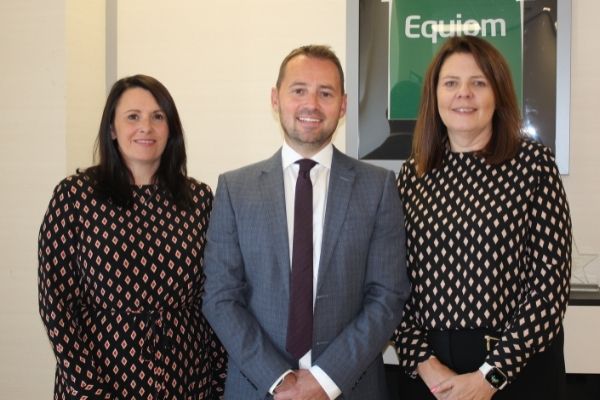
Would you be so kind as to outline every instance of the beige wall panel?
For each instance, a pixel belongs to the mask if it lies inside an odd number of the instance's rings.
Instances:
[[[118,76],[122,76],[138,73],[150,74],[162,81],[172,93],[180,111],[186,133],[189,174],[215,187],[218,174],[270,156],[280,145],[282,140],[278,123],[270,108],[270,88],[274,85],[280,61],[292,48],[309,43],[322,43],[331,45],[345,64],[345,0],[275,0],[214,2],[191,0],[178,0],[168,4],[159,0],[129,0],[118,3]],[[345,145],[343,124],[336,135],[336,144],[343,150]]]
[[[0,199],[0,316],[0,397],[4,399],[35,399],[50,398],[53,379],[53,359],[37,309],[37,234],[41,219],[54,186],[65,173],[65,83],[65,1],[24,1],[12,0],[0,2],[0,52],[2,59],[0,66],[0,107],[2,144],[0,148],[0,185],[2,192]]]
[[[92,145],[105,95],[103,1],[47,0],[5,0],[0,3],[0,92],[1,134],[0,159],[0,255],[0,397],[14,399],[51,399],[54,360],[37,311],[37,231],[54,185],[76,167],[90,165]],[[269,156],[282,143],[277,120],[270,110],[269,95],[282,57],[292,48],[310,42],[331,44],[345,63],[346,2],[341,0],[276,0],[236,1],[176,0],[167,4],[157,0],[129,0],[117,2],[116,48],[109,48],[118,76],[142,72],[156,76],[169,87],[180,109],[187,134],[190,174],[214,186],[219,173]],[[600,237],[596,228],[600,223],[600,156],[600,124],[597,113],[600,61],[600,42],[597,38],[595,15],[600,14],[600,3],[595,0],[573,0],[571,132],[571,174],[564,179],[571,205],[576,243],[590,271],[599,270]],[[590,343],[582,353],[578,345],[588,340],[579,333],[600,331],[599,308],[569,308],[566,324],[567,369],[587,372],[586,360],[600,358],[597,349]],[[345,149],[343,124],[335,140],[340,148]]]
[[[77,168],[84,168],[93,164],[93,148],[99,124],[106,93],[105,72],[106,61],[105,40],[105,10],[106,6],[104,0],[66,0],[66,22],[67,72],[66,76],[67,88],[66,96],[67,106],[66,124],[67,128],[67,173],[74,173]]]
[[[576,276],[600,284],[600,235],[598,231],[600,220],[600,121],[598,113],[600,82],[600,42],[597,29],[597,16],[600,12],[600,2],[592,0],[573,0],[572,15],[571,80],[571,125],[570,174],[563,179],[570,203],[573,223],[573,230],[576,247],[574,262]]]

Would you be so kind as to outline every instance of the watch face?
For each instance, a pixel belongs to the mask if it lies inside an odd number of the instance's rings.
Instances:
[[[503,372],[499,370],[500,369],[494,367],[488,372],[486,376],[486,380],[496,389],[500,389],[506,384],[507,380],[507,379]]]

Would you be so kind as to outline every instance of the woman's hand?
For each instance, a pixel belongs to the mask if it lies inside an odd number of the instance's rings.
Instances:
[[[446,400],[490,400],[496,391],[485,379],[479,370],[471,373],[456,375],[431,388],[432,392],[436,398]]]
[[[439,386],[440,384],[457,375],[456,373],[438,360],[435,356],[431,356],[430,358],[418,365],[417,370],[418,374],[430,390],[435,387]],[[432,392],[436,398],[441,399],[436,394]]]

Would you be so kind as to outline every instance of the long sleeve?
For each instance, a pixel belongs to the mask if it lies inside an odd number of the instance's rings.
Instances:
[[[413,293],[405,304],[402,321],[395,331],[391,339],[397,352],[400,365],[409,375],[416,376],[416,369],[418,364],[430,357],[432,353],[428,345],[426,335],[426,330],[421,327],[418,316],[418,306],[416,298]],[[404,200],[405,183],[408,178],[409,168],[410,162],[405,162],[402,167],[397,180],[398,192],[403,204],[407,204]],[[417,238],[407,236],[412,232],[409,231],[406,238],[407,243]],[[405,215],[407,210],[404,210]]]
[[[212,212],[205,253],[205,269],[206,275],[203,311],[206,317],[221,339],[227,349],[230,362],[244,367],[244,373],[261,394],[267,394],[269,388],[284,371],[291,369],[292,365],[277,348],[249,309],[247,297],[248,286],[243,255],[236,222],[236,213],[229,190],[228,180],[222,175],[217,186],[214,207]]]
[[[66,392],[78,399],[109,399],[110,395],[103,389],[103,383],[98,376],[86,338],[81,334],[80,323],[82,303],[80,281],[76,266],[77,231],[75,206],[70,188],[75,188],[65,179],[56,188],[41,226],[38,245],[39,271],[38,289],[40,314],[47,331],[57,362],[57,380],[62,382]]]
[[[391,339],[397,352],[400,365],[409,375],[415,377],[417,373],[416,370],[419,363],[428,359],[432,354],[426,339],[426,330],[422,329],[418,322],[416,308],[413,297],[411,297],[405,306],[404,311],[403,318],[400,324],[396,329]]]
[[[369,209],[377,209],[372,214],[372,225],[364,224],[369,236],[364,266],[365,272],[362,283],[363,290],[360,311],[348,322],[344,328],[327,346],[323,353],[316,357],[315,364],[322,368],[345,394],[350,393],[353,386],[359,381],[371,362],[381,353],[381,349],[387,345],[391,333],[400,321],[405,302],[409,295],[409,285],[406,273],[403,222],[403,216],[400,203],[395,189],[393,172],[383,176],[376,206],[365,207],[365,213],[370,213]],[[351,241],[341,237],[353,246],[361,246],[362,240]],[[357,228],[347,223],[349,232]],[[336,283],[329,286],[333,291],[335,285],[340,283]],[[327,291],[320,293],[325,295]]]
[[[496,365],[506,372],[510,380],[514,378],[534,354],[545,349],[559,332],[568,302],[571,267],[571,253],[572,239],[570,214],[565,192],[553,156],[547,148],[542,148],[535,165],[536,186],[530,199],[528,226],[529,237],[526,243],[525,259],[521,264],[524,268],[522,275],[523,294],[515,312],[505,328],[501,340],[487,360],[488,363]]]
[[[207,330],[205,346],[210,358],[210,363],[211,373],[210,378],[211,394],[213,399],[223,399],[224,395],[224,389],[227,372],[227,355],[223,346],[212,328],[206,320],[204,320]]]
[[[404,318],[393,337],[401,364],[408,373],[415,377],[417,364],[433,354],[427,342],[427,332],[474,329],[484,329],[494,332],[500,339],[485,361],[504,370],[510,380],[515,378],[533,355],[545,349],[559,332],[568,300],[571,262],[571,225],[567,200],[551,151],[539,143],[524,139],[516,156],[499,165],[486,164],[485,159],[473,153],[454,153],[446,150],[442,166],[417,177],[412,158],[406,161],[401,171],[398,186],[406,218],[408,268],[413,289],[405,310]]]

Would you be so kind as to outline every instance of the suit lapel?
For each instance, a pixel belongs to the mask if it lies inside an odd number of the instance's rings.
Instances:
[[[354,167],[349,158],[341,153],[334,146],[334,151],[333,155],[327,199],[321,254],[319,266],[318,291],[324,279],[322,278],[328,267],[342,226],[345,219],[351,195],[356,173]]]
[[[289,241],[288,237],[283,174],[281,156],[281,151],[277,151],[274,156],[267,160],[259,178],[259,184],[262,198],[266,209],[270,235],[266,238],[274,250],[279,266],[286,269],[283,276],[289,276],[290,272]],[[287,287],[289,284],[289,280],[283,283]]]

